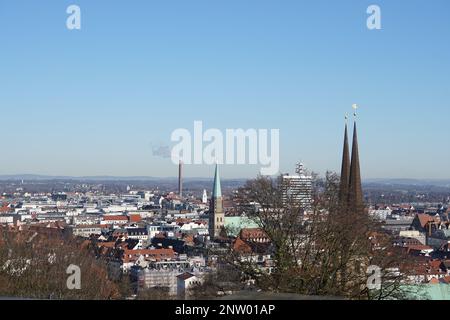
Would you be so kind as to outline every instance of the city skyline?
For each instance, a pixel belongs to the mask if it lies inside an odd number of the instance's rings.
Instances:
[[[265,1],[210,3],[203,1],[167,4],[136,1],[136,7],[101,2],[77,1],[82,13],[81,30],[67,30],[65,23],[69,1],[30,3],[22,1],[0,3],[0,35],[6,49],[2,54],[0,103],[4,108],[0,133],[5,137],[0,165],[0,175],[27,174],[74,176],[133,176],[176,177],[178,168],[169,158],[153,155],[153,148],[171,146],[170,133],[179,128],[191,129],[195,120],[202,120],[207,128],[280,129],[280,173],[293,172],[297,162],[302,161],[308,169],[322,174],[328,169],[339,173],[342,132],[345,114],[351,115],[351,105],[356,102],[360,106],[358,120],[362,180],[378,178],[450,179],[449,150],[445,148],[449,131],[443,119],[450,115],[448,86],[450,44],[444,40],[449,36],[448,2],[436,0],[426,4],[416,1],[377,1],[382,13],[382,30],[368,30],[366,25],[368,1],[349,1],[345,3],[283,1],[283,5]],[[256,177],[260,165],[221,165],[222,179]],[[184,177],[212,177],[213,165],[184,165]]]

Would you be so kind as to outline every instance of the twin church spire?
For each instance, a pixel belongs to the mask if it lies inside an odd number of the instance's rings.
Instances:
[[[344,212],[362,213],[364,209],[363,195],[362,190],[360,169],[359,154],[356,120],[354,121],[351,158],[348,137],[348,127],[345,123],[344,140],[342,161],[339,194],[340,205]],[[209,232],[212,239],[219,237],[222,230],[223,230],[225,217],[223,207],[223,200],[220,181],[219,168],[216,163],[212,196],[210,206]]]
[[[354,121],[353,136],[351,158],[350,157],[348,138],[348,134],[347,123],[345,126],[343,151],[340,182],[339,197],[341,207],[346,210],[357,211],[362,211],[364,206],[361,182],[359,155],[356,120]]]

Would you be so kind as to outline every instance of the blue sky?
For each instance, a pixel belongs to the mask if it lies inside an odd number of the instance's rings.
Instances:
[[[334,1],[214,0],[126,1],[44,0],[38,1],[0,0],[0,93],[2,152],[0,159],[0,174],[105,175],[175,176],[178,168],[168,159],[152,155],[152,145],[170,145],[170,133],[177,128],[193,129],[193,120],[202,120],[205,128],[280,128],[281,172],[292,171],[296,162],[301,159],[313,171],[338,170],[340,165],[344,113],[351,113],[351,103],[359,103],[359,136],[362,174],[364,178],[450,178],[450,124],[450,4],[449,0],[409,1],[351,0]],[[254,177],[260,166],[223,166],[221,172],[224,177]],[[382,15],[382,30],[367,30],[367,7],[371,4],[380,5]],[[66,25],[66,9],[72,3],[81,7],[81,30],[67,30]],[[213,176],[213,167],[193,165],[185,168],[186,176]]]

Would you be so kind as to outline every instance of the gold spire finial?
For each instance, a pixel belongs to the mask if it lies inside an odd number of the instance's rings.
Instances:
[[[354,114],[353,114],[355,118],[357,116],[357,112],[358,106],[357,104],[352,104],[352,108],[354,109]]]

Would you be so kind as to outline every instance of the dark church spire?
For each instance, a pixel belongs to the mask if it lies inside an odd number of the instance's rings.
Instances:
[[[350,172],[350,156],[349,152],[347,122],[345,125],[344,140],[342,160],[341,173],[340,177],[339,200],[342,207],[346,206],[348,199],[349,184]]]
[[[360,166],[359,159],[359,155],[357,134],[356,119],[354,125],[351,161],[350,171],[349,186],[349,200],[348,204],[350,209],[359,211],[363,209],[363,196],[361,184]]]

